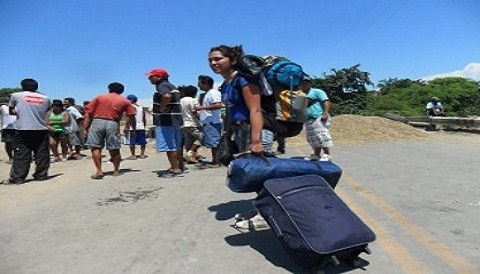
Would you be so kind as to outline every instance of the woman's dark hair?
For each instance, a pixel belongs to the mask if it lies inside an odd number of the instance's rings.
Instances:
[[[214,51],[219,51],[223,54],[222,55],[229,58],[231,62],[233,67],[236,69],[238,68],[238,62],[240,58],[244,53],[242,45],[239,45],[231,47],[224,45],[219,45],[221,46],[212,47],[210,50],[210,54]]]
[[[62,100],[57,99],[53,99],[55,100],[52,100],[52,106],[56,106],[62,109],[63,111],[63,104]]]
[[[184,97],[196,97],[196,94],[198,90],[195,86],[191,85],[187,85],[189,86],[180,86],[177,88],[181,93],[183,98]]]
[[[30,91],[34,92],[38,90],[38,83],[36,80],[29,78],[25,79],[24,78],[21,82],[21,86],[24,91]]]
[[[115,82],[108,84],[108,89],[110,93],[115,92],[113,93],[122,94],[124,91],[124,85],[120,83],[116,82]]]
[[[214,81],[212,77],[205,75],[199,75],[198,77],[198,81],[201,83],[205,84],[211,87],[213,87],[214,83]]]

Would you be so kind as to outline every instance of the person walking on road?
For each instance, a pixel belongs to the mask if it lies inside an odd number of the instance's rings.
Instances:
[[[14,124],[16,129],[13,142],[14,155],[13,156],[13,164],[10,171],[10,177],[2,183],[6,184],[22,184],[28,175],[33,153],[33,159],[35,162],[35,171],[32,176],[36,180],[44,180],[48,179],[48,173],[50,165],[50,158],[48,140],[49,137],[46,119],[47,113],[50,107],[50,102],[47,96],[38,92],[38,81],[29,78],[21,81],[22,91],[11,94],[9,102],[9,113],[18,117]]]
[[[105,176],[102,167],[102,149],[105,147],[109,151],[110,159],[114,166],[113,176],[117,176],[121,175],[119,168],[121,160],[120,150],[121,146],[120,135],[120,121],[124,112],[129,120],[129,123],[135,131],[136,127],[136,122],[135,120],[136,110],[129,100],[120,95],[124,92],[123,84],[116,82],[108,84],[108,93],[97,96],[85,107],[85,114],[83,128],[88,132],[86,145],[90,147],[92,156],[96,171],[91,177],[93,179],[101,179]]]

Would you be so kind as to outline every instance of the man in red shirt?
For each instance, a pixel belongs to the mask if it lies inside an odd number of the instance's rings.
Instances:
[[[120,83],[115,82],[108,85],[108,89],[109,93],[100,95],[94,98],[85,108],[85,113],[83,126],[88,133],[86,145],[90,147],[93,161],[96,168],[96,173],[91,176],[92,179],[102,179],[104,175],[101,165],[102,155],[101,151],[105,146],[109,152],[114,168],[113,176],[117,176],[121,175],[119,169],[121,160],[120,149],[121,145],[120,138],[120,121],[124,112],[129,120],[129,124],[135,129],[136,122],[135,120],[136,110],[133,106],[130,101],[121,95],[124,90],[124,86]]]

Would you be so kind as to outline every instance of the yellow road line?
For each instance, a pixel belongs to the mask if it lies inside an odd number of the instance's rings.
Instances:
[[[348,194],[340,188],[336,188],[336,192],[341,198],[346,203],[360,216],[363,221],[369,225],[376,234],[378,242],[382,248],[390,257],[394,259],[397,264],[402,267],[405,273],[426,273],[428,272],[424,265],[409,252],[406,247],[397,241],[393,235],[392,235],[375,220],[375,218],[372,218],[369,213]]]
[[[347,184],[358,192],[358,193],[383,212],[401,227],[407,231],[414,239],[422,244],[429,249],[431,253],[438,257],[459,273],[480,273],[467,260],[457,254],[448,247],[443,244],[430,233],[426,231],[419,226],[415,224],[407,217],[386,202],[365,186],[358,182],[350,176],[343,174],[342,178]]]

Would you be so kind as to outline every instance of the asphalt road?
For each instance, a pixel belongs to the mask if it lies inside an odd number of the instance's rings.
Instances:
[[[107,176],[102,180],[92,180],[93,165],[89,159],[52,164],[50,175],[56,176],[48,181],[34,181],[16,186],[0,185],[0,273],[181,273],[304,273],[307,271],[294,265],[270,230],[243,233],[231,227],[235,213],[246,211],[253,207],[250,200],[255,195],[233,193],[225,185],[226,168],[195,170],[192,165],[184,178],[158,179],[155,172],[166,167],[166,156],[150,152],[147,159],[122,161],[123,175],[119,177]],[[378,239],[370,245],[373,255],[362,254],[362,269],[353,269],[345,265],[326,267],[327,273],[480,273],[480,171],[480,142],[442,139],[437,141],[378,143],[359,146],[338,146],[333,149],[333,160],[345,170],[336,192],[376,233]],[[286,157],[310,154],[307,147],[288,148]],[[5,154],[1,150],[0,175],[7,178],[9,166],[5,161]],[[104,162],[107,171],[111,170],[111,163]]]

